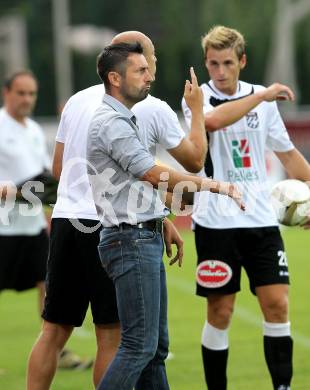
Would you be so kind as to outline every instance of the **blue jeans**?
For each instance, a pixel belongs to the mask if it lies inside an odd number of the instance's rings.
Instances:
[[[166,279],[165,270],[162,259],[163,251],[163,241],[160,233],[145,229],[127,228],[104,228],[101,233],[100,243],[98,247],[101,261],[103,266],[115,285],[118,309],[122,332],[120,346],[114,359],[98,386],[97,390],[132,390],[134,386],[136,390],[169,390],[165,366],[165,362],[168,352],[167,301]]]

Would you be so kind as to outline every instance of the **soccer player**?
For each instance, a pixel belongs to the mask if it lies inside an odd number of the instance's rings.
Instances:
[[[245,213],[241,213],[233,204],[227,204],[213,194],[201,193],[195,202],[193,216],[198,263],[197,276],[197,295],[207,298],[207,317],[202,333],[202,353],[206,383],[209,390],[225,390],[227,386],[226,369],[229,349],[228,332],[237,293],[240,289],[240,276],[242,266],[246,271],[249,279],[251,292],[256,295],[264,317],[263,328],[265,356],[275,390],[289,390],[292,376],[292,358],[293,346],[288,315],[288,294],[289,274],[286,254],[276,219],[269,200],[265,160],[265,151],[267,147],[273,150],[291,177],[306,181],[310,180],[310,169],[308,163],[291,142],[278,110],[275,102],[263,102],[234,124],[216,131],[206,125],[209,139],[209,149],[205,165],[205,175],[218,180],[229,180],[240,185],[244,195],[247,208]],[[204,96],[204,111],[207,115],[222,103],[256,93],[264,93],[264,87],[244,82],[239,80],[239,73],[246,65],[245,44],[243,36],[236,30],[221,26],[215,26],[203,37],[202,42],[206,66],[211,80],[201,86]],[[191,114],[184,99],[182,105],[186,120],[190,123]]]

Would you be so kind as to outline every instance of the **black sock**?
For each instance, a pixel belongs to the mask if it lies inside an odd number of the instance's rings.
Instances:
[[[290,336],[276,337],[264,336],[264,347],[265,357],[269,371],[270,372],[273,384],[275,390],[281,389],[282,390],[289,389],[292,377],[293,372],[292,363],[293,345],[293,341]]]
[[[212,350],[202,346],[202,353],[205,376],[205,379],[209,390],[227,390],[227,380],[226,371],[228,356],[228,349],[222,350]]]

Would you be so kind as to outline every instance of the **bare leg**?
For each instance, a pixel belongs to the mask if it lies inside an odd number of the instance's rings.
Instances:
[[[96,324],[95,328],[97,341],[97,353],[93,371],[93,381],[96,388],[105,373],[107,368],[114,357],[118,349],[120,342],[120,323],[114,323],[108,325]]]
[[[235,294],[225,295],[219,295],[213,294],[208,297],[207,302],[207,318],[209,323],[213,326],[219,329],[223,330],[228,328],[229,326],[233,311],[235,299],[236,298]]]
[[[30,354],[27,373],[27,390],[48,390],[51,384],[57,368],[58,357],[74,328],[73,326],[61,325],[43,321],[42,330]]]
[[[256,292],[259,302],[262,311],[264,316],[265,321],[272,323],[284,323],[288,321],[288,285],[282,284],[278,284],[274,285],[270,285],[258,287],[256,288]]]

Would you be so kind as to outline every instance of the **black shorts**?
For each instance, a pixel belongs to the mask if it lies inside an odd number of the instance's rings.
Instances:
[[[289,275],[286,255],[283,242],[278,227],[246,228],[224,229],[211,229],[202,227],[196,224],[195,227],[195,237],[198,260],[198,264],[196,274],[196,294],[205,297],[212,293],[223,294],[231,294],[240,291],[241,268],[244,267],[249,279],[251,292],[255,295],[255,288],[261,286],[276,284],[289,284]]]
[[[101,265],[98,252],[99,236],[101,227],[96,229],[91,233],[80,232],[67,218],[53,218],[51,223],[50,246],[47,270],[46,293],[45,305],[42,316],[46,320],[52,323],[81,326],[90,303],[94,324],[107,324],[119,322],[118,316],[115,289],[113,283],[108,277]],[[98,221],[79,219],[80,223],[89,228],[98,225]]]
[[[48,237],[46,231],[42,230],[38,235],[30,236],[21,235],[15,236],[0,236],[0,291],[6,289],[12,289],[18,291],[22,291],[36,287],[36,284],[45,280],[46,274],[46,267],[48,252]]]

